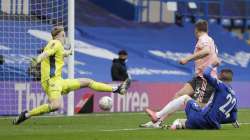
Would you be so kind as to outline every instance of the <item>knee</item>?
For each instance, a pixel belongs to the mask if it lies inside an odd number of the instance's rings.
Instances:
[[[183,94],[181,92],[177,92],[174,96],[174,100],[175,99],[181,96]]]
[[[181,97],[186,98],[191,97],[189,95],[180,91],[176,93],[174,97],[175,99]]]
[[[79,79],[78,79],[80,83],[80,86],[83,87],[89,87],[90,85],[94,80],[86,78],[81,78]]]
[[[182,96],[184,100],[184,104],[187,104],[188,101],[192,99],[189,95],[184,95]]]
[[[192,96],[194,93],[194,91],[192,87],[189,83],[188,83],[184,85],[184,87],[177,92],[176,93],[174,97],[175,98],[177,98],[184,95]]]
[[[52,102],[51,100],[50,105],[51,110],[55,111],[61,108],[61,101],[57,100],[53,101]]]

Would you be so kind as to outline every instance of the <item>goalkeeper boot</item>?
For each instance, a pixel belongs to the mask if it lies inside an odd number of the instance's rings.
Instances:
[[[13,125],[18,125],[23,122],[27,119],[29,118],[27,116],[26,118],[26,113],[28,113],[28,111],[25,111],[21,112],[21,114],[13,120]]]
[[[120,95],[125,95],[127,92],[128,88],[129,88],[131,83],[131,79],[127,78],[129,79],[127,79],[119,85],[117,90],[113,92],[115,93],[122,94]]]
[[[145,111],[151,119],[152,122],[155,123],[160,120],[158,119],[160,118],[157,118],[156,114],[157,113],[152,110],[148,108],[147,107]]]

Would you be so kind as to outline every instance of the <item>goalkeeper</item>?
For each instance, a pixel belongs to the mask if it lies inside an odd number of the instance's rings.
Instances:
[[[42,53],[37,56],[36,58],[32,59],[32,66],[41,65],[41,84],[43,89],[47,95],[49,100],[49,104],[44,104],[35,108],[30,111],[23,111],[17,118],[13,120],[13,125],[17,125],[29,118],[46,113],[52,112],[58,110],[61,106],[61,96],[66,94],[71,91],[76,90],[82,88],[88,87],[96,91],[105,92],[112,92],[117,93],[122,95],[126,94],[128,88],[130,84],[130,80],[128,79],[126,80],[118,86],[113,86],[95,81],[91,79],[84,78],[74,79],[62,79],[62,71],[64,64],[64,58],[72,54],[72,50],[64,50],[65,38],[65,34],[63,26],[57,26],[52,29],[51,34],[53,39],[48,42],[44,49]]]

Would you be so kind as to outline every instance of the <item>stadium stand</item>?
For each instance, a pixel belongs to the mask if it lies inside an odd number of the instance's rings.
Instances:
[[[170,81],[178,79],[179,82],[185,77],[190,79],[192,64],[190,64],[190,67],[182,67],[175,61],[178,55],[190,53],[193,49],[195,41],[193,35],[193,25],[186,23],[184,27],[179,27],[174,25],[170,27],[162,29],[136,28],[128,28],[124,29],[116,28],[99,27],[101,28],[84,27],[78,28],[78,31],[82,31],[86,34],[84,37],[84,41],[94,44],[99,47],[114,51],[114,52],[118,49],[127,49],[132,56],[133,60],[128,62],[130,68],[142,68],[151,69],[181,71],[189,74],[185,76],[176,74],[174,77],[179,77],[175,78],[167,74],[164,76],[159,73],[150,75],[143,74],[139,76],[140,75],[135,75],[135,79],[141,80],[166,81]],[[236,73],[249,73],[248,65],[249,61],[249,48],[246,43],[233,36],[227,31],[220,26],[210,24],[210,33],[215,40],[216,44],[217,44],[220,56],[226,60],[223,64],[223,67],[232,67]],[[244,76],[236,75],[236,80],[243,81],[248,79]],[[152,62],[153,64],[149,64]],[[154,63],[157,65],[153,65]]]
[[[128,61],[129,70],[135,80],[146,81],[181,81],[189,79],[192,73],[192,63],[188,66],[181,66],[176,62],[181,55],[185,55],[192,52],[195,42],[193,35],[193,25],[188,23],[183,27],[179,27],[174,25],[167,28],[149,28],[139,27],[123,28],[101,27],[77,26],[76,35],[77,42],[76,45],[76,77],[90,77],[104,81],[110,81],[110,71],[111,59],[109,54],[115,55],[118,50],[125,49],[130,53],[130,58],[134,59]],[[221,27],[212,23],[210,26],[210,33],[217,44],[220,56],[224,58],[225,61],[222,67],[232,67],[235,72],[236,73],[249,73],[250,49],[246,43],[233,36]],[[0,66],[1,68],[6,67],[0,72],[2,73],[0,77],[1,80],[8,80],[4,77],[12,78],[5,73],[12,75],[25,75],[20,77],[27,78],[28,61],[23,61],[24,63],[23,67],[19,70],[16,69],[14,64],[20,61],[12,61],[10,60],[26,59],[22,56],[16,56],[15,52],[12,48],[16,47],[15,42],[21,40],[13,40],[13,45],[7,45],[12,50],[1,50],[4,55],[4,51],[9,51],[11,52],[9,56],[4,56],[6,62]],[[27,32],[25,35],[30,36],[28,39],[46,42],[36,37],[36,33],[32,35],[32,31],[24,28],[18,28]],[[235,79],[239,81],[249,80],[245,75],[236,74]],[[108,53],[100,53],[99,49],[104,49]],[[35,48],[39,49],[43,46],[38,46],[34,45]],[[1,44],[5,45],[4,40],[1,40]],[[10,21],[9,24],[10,24],[15,21]],[[9,34],[10,36],[14,36],[14,34]],[[22,50],[26,52],[31,50]],[[19,26],[23,26],[21,22]],[[49,35],[48,30],[47,33]]]

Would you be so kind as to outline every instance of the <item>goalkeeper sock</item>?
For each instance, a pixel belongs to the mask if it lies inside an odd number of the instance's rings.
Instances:
[[[189,96],[188,95],[184,95],[171,101],[160,111],[158,112],[156,112],[156,117],[158,118],[162,118],[162,117],[166,118],[173,113],[174,113],[179,110],[183,105],[184,107],[185,101]]]
[[[116,89],[114,88],[110,85],[98,82],[94,81],[90,83],[89,88],[90,88],[96,91],[107,92],[112,92]]]
[[[27,113],[26,117],[28,117],[40,115],[45,113],[49,113],[49,112],[53,111],[49,105],[50,104],[44,104],[40,106],[38,106],[38,107],[33,109]]]

